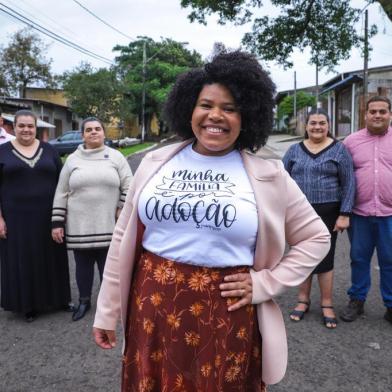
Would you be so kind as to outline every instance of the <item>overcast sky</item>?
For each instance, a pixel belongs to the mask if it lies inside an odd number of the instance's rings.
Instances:
[[[183,42],[189,42],[187,48],[196,50],[204,57],[210,55],[214,42],[222,42],[228,47],[235,48],[239,47],[243,34],[250,30],[250,26],[221,26],[216,23],[216,17],[211,17],[207,26],[189,22],[187,16],[190,11],[180,7],[180,0],[77,0],[84,6],[128,36],[134,38],[143,35],[149,36],[156,40],[166,37]],[[112,30],[89,14],[73,0],[1,0],[2,3],[44,27],[93,52],[110,59],[115,58],[112,49],[116,44],[125,45],[129,43],[129,39]],[[378,25],[379,34],[370,41],[373,49],[369,66],[392,65],[392,24],[382,13],[378,4],[369,5],[369,22]],[[266,64],[279,90],[293,89],[293,73],[296,69],[298,88],[315,84],[315,67],[307,64],[308,59],[307,52],[294,54],[294,68],[285,71],[281,67],[271,63]],[[96,67],[104,67],[104,63],[87,56],[42,35],[40,36],[50,45],[47,56],[53,58],[53,70],[57,73],[72,69],[82,61],[87,61]],[[0,45],[6,45],[11,34],[26,25],[3,13],[0,5]],[[350,59],[342,63],[336,68],[336,73],[353,70],[362,69],[363,63],[359,50],[354,49]],[[273,16],[274,11],[265,0],[262,12]],[[331,78],[335,75],[322,72],[320,76],[320,84]],[[360,0],[352,0],[352,4],[362,8],[367,2]],[[360,22],[357,28],[363,30]]]

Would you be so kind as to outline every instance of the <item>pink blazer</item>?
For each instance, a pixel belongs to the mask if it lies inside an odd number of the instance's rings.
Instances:
[[[296,184],[284,169],[282,163],[277,160],[266,160],[244,151],[241,155],[254,192],[258,211],[258,230],[254,264],[251,274],[253,285],[253,303],[257,305],[257,312],[260,331],[263,341],[262,347],[263,381],[268,384],[278,383],[285,374],[287,363],[287,342],[284,321],[280,310],[273,298],[281,293],[287,288],[301,284],[328,252],[330,245],[330,235],[325,226]],[[193,140],[188,140],[184,142],[168,146],[148,153],[139,166],[129,190],[124,207],[116,225],[105,266],[103,280],[98,298],[94,326],[102,329],[115,330],[119,318],[121,316],[123,331],[125,331],[128,301],[133,269],[141,239],[138,233],[138,219],[137,206],[140,194],[145,185],[164,163],[171,159],[174,155]],[[286,241],[290,247],[289,252],[285,254]]]

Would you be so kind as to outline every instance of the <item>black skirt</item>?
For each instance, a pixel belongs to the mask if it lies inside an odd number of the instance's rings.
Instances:
[[[331,235],[331,246],[329,251],[325,258],[319,263],[312,273],[315,274],[324,273],[333,270],[334,266],[335,247],[336,247],[337,232],[333,231],[335,224],[340,212],[340,203],[336,202],[331,203],[312,204],[313,208],[320,217],[324,223],[327,227]]]

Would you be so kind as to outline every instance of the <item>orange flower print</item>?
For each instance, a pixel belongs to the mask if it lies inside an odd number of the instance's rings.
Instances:
[[[241,327],[238,331],[236,335],[237,338],[241,340],[247,340],[247,334],[246,329],[245,327]]]
[[[143,329],[145,330],[148,335],[152,334],[152,333],[154,329],[155,325],[153,321],[147,318],[144,318],[143,323]]]
[[[215,359],[214,364],[216,368],[220,367],[222,363],[221,355],[217,354],[219,355],[216,355]]]
[[[253,315],[254,311],[254,305],[250,304],[249,303],[246,307],[246,311],[251,315]]]
[[[205,377],[209,377],[210,373],[211,373],[212,367],[210,363],[208,362],[202,366],[201,369],[201,374]]]
[[[139,311],[142,311],[143,305],[143,300],[140,296],[136,296],[136,305]]]
[[[253,357],[255,358],[259,358],[260,356],[260,348],[258,346],[254,346],[252,352]]]
[[[150,377],[144,377],[139,383],[139,392],[149,392],[153,391],[154,385],[155,384],[154,380]]]
[[[145,258],[144,263],[143,269],[148,272],[152,271],[152,263],[151,259],[147,258]]]
[[[240,372],[240,367],[235,365],[235,366],[228,367],[230,368],[225,372],[225,379],[227,382],[231,382],[236,381]]]
[[[198,271],[192,273],[190,278],[188,280],[188,284],[191,289],[195,291],[200,291],[202,292],[206,290],[208,285],[211,281],[211,279],[208,275],[208,274]]]
[[[167,315],[167,322],[172,328],[177,329],[180,327],[181,322],[181,318],[176,315],[175,313],[172,313]]]
[[[234,359],[235,357],[235,353],[231,351],[229,351],[226,356],[226,361],[229,361]]]
[[[185,281],[185,277],[183,273],[176,271],[176,274],[175,279],[176,283],[183,283]]]
[[[243,363],[244,362],[245,362],[247,356],[246,352],[241,352],[237,354],[236,353],[235,359],[235,363],[238,365]]]
[[[162,350],[158,350],[153,352],[152,352],[151,356],[150,356],[153,361],[156,362],[160,362],[158,361],[162,360],[163,356]]]
[[[200,316],[204,308],[204,307],[201,303],[197,302],[195,302],[190,306],[189,310],[193,316],[197,317]]]
[[[217,281],[220,277],[220,275],[218,271],[212,271],[210,274],[211,280],[213,281]]]
[[[200,341],[200,335],[193,331],[190,331],[185,333],[185,340],[188,345],[195,347],[199,345]]]
[[[159,283],[163,285],[167,284],[170,279],[171,276],[170,269],[167,265],[167,263],[160,263],[155,269],[153,275],[155,280]]]
[[[137,365],[140,363],[140,352],[141,351],[137,350],[134,356],[134,360]]]
[[[179,374],[176,376],[175,387],[179,389],[181,388],[185,388],[184,383],[184,378],[182,374]]]
[[[152,305],[156,307],[160,305],[162,301],[162,295],[160,293],[156,292],[152,294],[151,293],[150,300],[152,304]]]
[[[238,303],[238,298],[227,298],[226,303],[228,307],[236,303],[237,301]]]

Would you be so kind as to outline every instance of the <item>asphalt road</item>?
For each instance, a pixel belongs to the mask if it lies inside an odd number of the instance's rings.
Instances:
[[[328,330],[322,325],[319,299],[318,284],[314,282],[311,310],[301,323],[289,322],[288,313],[296,303],[296,290],[291,289],[278,299],[286,321],[289,349],[289,360],[287,373],[282,382],[268,388],[269,392],[328,392],[332,391],[347,392],[392,392],[392,325],[383,320],[384,308],[379,294],[378,271],[375,258],[372,267],[372,288],[366,305],[364,317],[352,323],[339,323],[335,331]],[[60,312],[42,315],[32,323],[26,323],[20,316],[0,310],[0,392],[105,391],[118,391],[120,383],[121,357],[121,341],[114,350],[104,351],[95,346],[92,340],[91,333],[94,311],[94,307],[85,318],[77,322],[72,322],[70,313]],[[335,306],[338,313],[347,303],[346,291],[350,281],[349,260],[349,245],[345,232],[338,239],[336,254],[335,281]],[[73,300],[77,301],[77,293],[74,275],[74,261],[70,258],[72,292]],[[138,154],[130,159],[131,168],[137,166],[142,154]],[[95,279],[93,303],[95,302],[99,284]]]

